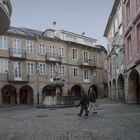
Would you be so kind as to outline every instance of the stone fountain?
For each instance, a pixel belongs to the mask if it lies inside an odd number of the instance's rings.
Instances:
[[[69,96],[63,96],[63,88],[65,80],[62,79],[59,72],[58,63],[56,65],[56,69],[54,79],[53,77],[54,82],[49,86],[53,86],[56,90],[56,92],[55,96],[46,96],[43,102],[43,105],[46,106],[61,106],[70,105],[74,105],[74,102],[73,97]]]

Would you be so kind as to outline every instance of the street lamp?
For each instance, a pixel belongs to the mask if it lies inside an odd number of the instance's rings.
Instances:
[[[37,73],[36,71],[37,75],[36,73],[37,77],[37,104],[39,104],[39,84],[38,79],[40,67],[38,65],[37,67]]]

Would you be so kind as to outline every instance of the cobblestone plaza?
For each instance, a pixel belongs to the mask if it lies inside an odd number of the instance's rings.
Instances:
[[[89,116],[84,116],[80,117],[76,115],[78,111],[75,107],[67,108],[45,108],[39,109],[35,107],[30,106],[2,107],[0,109],[0,140],[140,140],[140,120],[139,122],[140,115],[140,109],[139,105],[129,105],[113,102],[112,101],[107,103],[102,100],[98,100],[97,103],[98,114],[89,114]]]

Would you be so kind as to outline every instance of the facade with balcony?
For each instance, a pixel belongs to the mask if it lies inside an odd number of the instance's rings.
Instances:
[[[25,28],[21,28],[11,27],[4,35],[0,37],[0,100],[0,104],[38,104],[44,101],[46,96],[53,97],[57,96],[57,92],[61,92],[63,96],[71,97],[72,96],[76,97],[80,97],[81,89],[83,89],[87,92],[92,85],[95,89],[98,97],[104,97],[107,93],[107,88],[106,83],[104,63],[106,59],[106,51],[103,46],[95,45],[97,40],[89,38],[90,41],[93,41],[92,45],[82,44],[73,41],[69,41],[56,37],[49,37],[45,32]],[[74,37],[78,37],[76,33]],[[85,37],[86,41],[89,37]],[[74,36],[74,33],[71,35]]]
[[[105,36],[107,40],[107,58],[108,80],[109,94],[109,98],[112,99],[117,100],[121,100],[126,101],[125,90],[125,68],[125,55],[124,30],[124,14],[123,9],[124,11],[123,4],[123,0],[116,0],[113,5],[112,10],[109,17],[105,30],[104,34],[104,38]]]
[[[0,0],[0,35],[4,33],[9,29],[10,25],[10,19],[12,11],[12,8],[10,0]]]
[[[124,0],[124,6],[125,12],[124,10],[125,17],[125,21],[124,19],[125,26],[124,30],[125,34],[125,46],[126,58],[125,56],[126,62],[126,97],[127,103],[140,103],[140,87],[139,83],[140,79],[140,1],[138,0]]]

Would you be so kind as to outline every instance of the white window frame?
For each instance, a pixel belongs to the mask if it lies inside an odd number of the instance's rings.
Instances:
[[[8,70],[8,60],[4,59],[0,59],[0,73],[6,73]]]
[[[49,73],[50,77],[50,81],[53,81],[53,79],[55,75],[56,68],[55,65],[51,65],[49,66],[50,70]]]
[[[60,76],[65,76],[65,66],[61,65],[59,67],[59,72]]]
[[[97,76],[97,70],[94,70],[93,73],[93,77],[96,78]]]
[[[34,62],[27,62],[27,74],[30,75],[34,75],[34,72],[35,66]]]
[[[79,68],[77,67],[73,67],[73,77],[79,77]]]
[[[83,69],[83,76],[84,82],[89,82],[89,70],[87,69]]]
[[[84,64],[88,64],[89,62],[89,52],[84,50],[83,53],[83,62]]]
[[[26,52],[29,53],[33,53],[33,42],[34,41],[28,40],[26,42]]]
[[[18,61],[14,62],[14,80],[22,80],[22,62]]]
[[[56,56],[55,51],[55,47],[54,46],[50,46],[49,49],[49,53],[50,59],[55,60]]]
[[[22,52],[21,47],[21,40],[19,39],[14,39],[13,42],[13,55],[19,57],[21,57],[21,50]]]
[[[39,74],[42,75],[46,75],[46,64],[44,63],[39,63]]]
[[[1,36],[0,39],[0,49],[8,50],[6,49],[8,49],[7,44],[7,37]]]
[[[93,62],[97,62],[97,52],[93,52]]]
[[[39,53],[43,55],[47,54],[46,53],[45,44],[41,43],[39,45]]]
[[[59,55],[62,57],[66,56],[65,55],[64,51],[64,47],[59,47]]]
[[[76,59],[77,61],[78,57],[78,50],[74,48],[72,50],[72,59]]]

